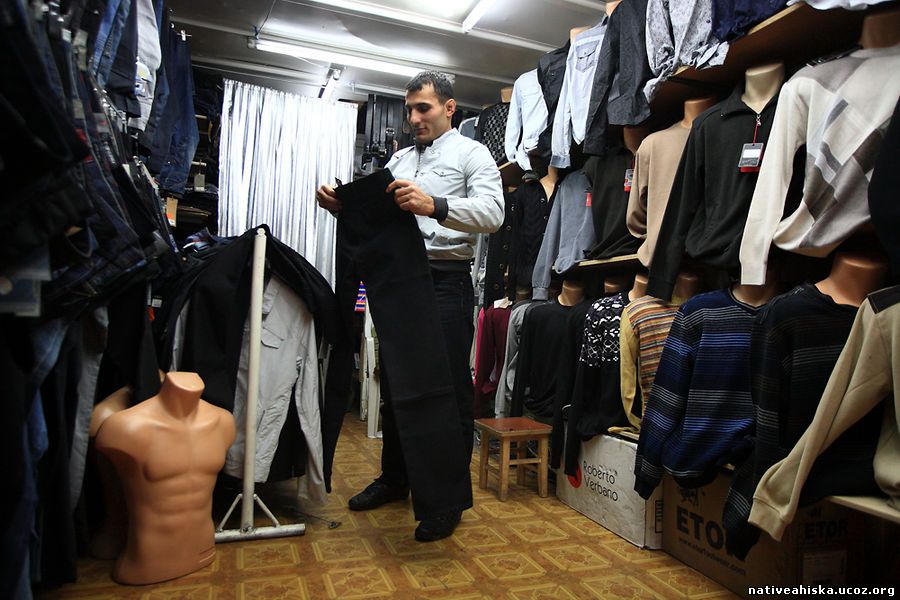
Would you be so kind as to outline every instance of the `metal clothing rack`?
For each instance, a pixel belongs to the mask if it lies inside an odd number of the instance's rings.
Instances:
[[[301,535],[305,534],[306,524],[281,524],[255,492],[256,423],[259,386],[259,376],[266,245],[267,240],[265,230],[258,227],[254,241],[251,288],[248,390],[245,414],[245,438],[243,480],[242,492],[238,494],[216,529],[215,539],[216,543],[253,539],[265,539]],[[242,502],[241,515],[241,525],[239,529],[224,530],[225,525],[239,502]],[[254,508],[256,504],[272,522],[272,526],[256,527],[254,523]]]

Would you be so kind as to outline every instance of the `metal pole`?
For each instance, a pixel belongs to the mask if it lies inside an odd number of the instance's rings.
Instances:
[[[241,521],[243,531],[253,530],[255,483],[255,473],[257,412],[259,385],[259,368],[261,344],[262,312],[266,248],[266,239],[265,230],[258,228],[254,242],[251,287],[248,391],[245,409],[245,439],[243,481],[242,516]]]
[[[259,228],[254,239],[254,247],[251,286],[248,381],[248,387],[245,411],[245,438],[243,480],[243,491],[234,501],[216,531],[216,542],[227,542],[245,539],[263,539],[305,534],[305,524],[281,525],[255,492],[255,473],[257,414],[259,387],[259,369],[261,345],[262,313],[267,235],[264,229]],[[239,499],[241,503],[241,530],[223,530]],[[258,505],[272,522],[274,526],[258,528],[254,526],[254,504]]]

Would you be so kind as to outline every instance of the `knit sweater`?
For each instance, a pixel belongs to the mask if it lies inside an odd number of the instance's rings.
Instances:
[[[624,410],[631,425],[639,430],[641,426],[641,421],[670,329],[682,300],[675,297],[673,305],[651,296],[644,296],[635,300],[626,306],[622,315],[620,331],[621,377],[621,395]]]
[[[899,46],[858,50],[843,58],[801,69],[782,88],[775,117],[747,218],[740,250],[742,284],[764,284],[770,244],[786,250],[812,256],[825,256],[870,219],[867,190],[876,158],[900,92],[900,50]],[[784,216],[789,185],[794,175],[790,167],[795,155],[806,144],[802,202]]]
[[[873,463],[876,483],[890,498],[888,505],[900,511],[900,384],[900,286],[894,286],[869,295],[858,311],[848,339],[829,379],[812,422],[787,456],[766,471],[755,492],[749,521],[778,540],[795,516],[804,486],[817,457],[851,426],[874,409],[884,418]]]
[[[626,225],[633,236],[645,240],[636,253],[640,261],[646,268],[650,266],[660,228],[681,156],[688,139],[690,128],[677,123],[667,129],[652,134],[643,140],[636,154],[633,177],[633,184],[630,191],[626,216]]]
[[[593,303],[585,317],[583,325],[584,331],[572,395],[572,405],[569,414],[565,453],[565,474],[576,475],[581,442],[607,431],[611,427],[619,427],[628,424],[619,395],[620,381],[619,326],[622,312],[628,302],[627,292],[621,292],[600,299]]]
[[[712,480],[717,472],[716,467],[730,462],[733,454],[740,453],[754,422],[754,412],[751,398],[749,360],[751,327],[759,309],[736,300],[729,289],[697,295],[679,308],[669,333],[643,419],[635,465],[635,490],[646,500],[661,480],[664,468],[683,487],[699,487]]]
[[[724,509],[723,524],[727,533],[726,544],[733,554],[743,558],[758,538],[759,530],[747,524],[753,494],[760,479],[768,468],[785,457],[812,421],[825,386],[850,332],[856,310],[854,306],[838,304],[809,284],[799,286],[773,300],[760,312],[752,331],[750,363],[753,401],[756,407],[755,442],[748,457],[737,469]],[[865,493],[875,485],[871,464],[881,416],[872,414],[877,418],[865,423],[829,450],[819,464],[820,486],[835,494]]]

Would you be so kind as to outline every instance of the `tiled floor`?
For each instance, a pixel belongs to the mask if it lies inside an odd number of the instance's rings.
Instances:
[[[335,530],[319,520],[310,520],[303,537],[220,544],[215,562],[201,571],[163,584],[141,587],[118,586],[110,578],[111,562],[86,559],[79,563],[79,582],[41,595],[46,598],[141,599],[262,599],[331,600],[382,599],[473,600],[735,598],[730,592],[660,551],[640,550],[564,505],[554,497],[538,498],[533,478],[525,488],[511,483],[509,501],[500,503],[492,490],[475,490],[475,508],[464,513],[462,522],[453,537],[426,545],[413,540],[414,522],[409,504],[395,503],[367,513],[353,513],[346,509],[346,500],[378,474],[380,442],[365,437],[365,425],[348,413],[335,458],[334,491],[327,506],[315,512],[318,516],[342,522]]]

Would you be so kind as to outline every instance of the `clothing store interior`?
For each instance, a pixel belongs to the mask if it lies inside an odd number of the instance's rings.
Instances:
[[[895,595],[900,574],[900,0],[240,0],[0,0],[0,338],[3,420],[0,599],[275,599],[338,600],[712,599],[822,595]]]

